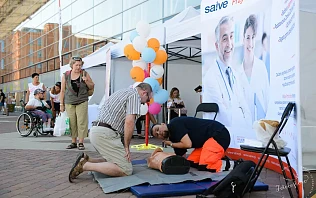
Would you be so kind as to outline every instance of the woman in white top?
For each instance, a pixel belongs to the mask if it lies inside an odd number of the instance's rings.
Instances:
[[[181,116],[186,116],[187,110],[186,111],[185,106],[183,101],[180,97],[179,89],[175,87],[173,87],[170,92],[170,95],[167,104],[167,108],[173,108],[170,113],[170,120],[172,120],[174,118],[179,116],[179,112],[178,109],[181,109]]]
[[[26,95],[25,103],[26,103],[32,99],[34,98],[34,91],[37,89],[43,89],[41,90],[45,91],[45,87],[44,84],[39,82],[39,74],[37,73],[33,73],[32,76],[32,82],[30,83],[28,83],[28,89]],[[44,94],[44,100],[46,100],[46,96]]]
[[[254,55],[255,44],[256,40],[257,30],[257,20],[255,15],[250,15],[247,19],[244,28],[244,37],[243,41],[244,47],[244,57],[241,68],[239,68],[239,72],[241,83],[243,93],[252,115],[252,121],[258,120],[266,117],[269,99],[269,81],[267,71],[265,66],[263,62]]]
[[[59,114],[60,110],[60,96],[61,86],[61,82],[56,82],[54,87],[53,87],[49,93],[50,93],[50,99],[52,107],[53,117],[56,117],[56,113]]]

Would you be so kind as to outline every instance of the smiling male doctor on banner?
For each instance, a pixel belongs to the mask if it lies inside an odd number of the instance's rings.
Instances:
[[[219,111],[216,120],[228,127],[249,128],[252,126],[252,121],[250,112],[244,98],[236,75],[232,65],[231,66],[234,52],[234,22],[232,17],[224,16],[219,22],[215,30],[216,41],[215,45],[218,56],[214,62],[209,68],[203,79],[203,103],[217,103],[219,106]],[[204,119],[213,119],[213,113],[204,113]]]

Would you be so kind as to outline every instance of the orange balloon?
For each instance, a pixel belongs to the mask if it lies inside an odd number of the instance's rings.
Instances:
[[[132,79],[136,82],[143,82],[143,81],[145,78],[144,70],[142,68],[138,67],[133,67],[130,71],[130,75]]]
[[[153,62],[154,64],[159,65],[160,65],[166,62],[168,57],[166,52],[162,50],[158,50],[156,53],[156,57],[154,61]]]
[[[161,85],[163,81],[163,77],[159,78],[157,80],[159,83]]]
[[[130,60],[139,60],[140,58],[140,53],[135,50],[132,44],[129,44],[125,46],[124,49],[124,55]]]
[[[155,103],[154,102],[154,98],[151,98],[149,104]]]
[[[150,38],[152,39],[149,39],[147,43],[148,47],[152,48],[156,53],[159,49],[160,47],[160,41],[159,43],[158,39],[154,38]]]

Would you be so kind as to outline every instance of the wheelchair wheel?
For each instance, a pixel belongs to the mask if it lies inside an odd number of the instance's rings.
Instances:
[[[33,129],[33,119],[30,115],[26,113],[22,113],[18,118],[16,123],[16,127],[18,132],[22,137],[26,137],[30,135]]]
[[[37,138],[38,134],[42,135],[46,135],[49,133],[45,132],[44,132],[43,128],[43,124],[42,120],[38,118],[36,122],[37,122],[36,129],[36,136]],[[35,136],[34,133],[33,135]]]

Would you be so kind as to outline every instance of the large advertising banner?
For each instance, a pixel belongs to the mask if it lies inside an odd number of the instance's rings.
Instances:
[[[253,126],[256,121],[263,119],[280,121],[282,113],[289,102],[293,102],[297,104],[280,136],[286,143],[286,147],[292,148],[288,158],[297,177],[298,182],[302,181],[300,129],[299,110],[299,47],[298,0],[284,0],[280,1],[264,0],[202,0],[201,9],[202,30],[201,35],[202,57],[202,71],[203,103],[212,102],[219,104],[219,110],[216,119],[222,123],[229,129],[231,136],[231,143],[227,154],[234,159],[242,158],[254,160],[256,163],[261,155],[241,151],[239,146],[249,140],[257,140],[256,133]],[[279,172],[281,171],[278,159],[270,157],[265,166]],[[214,115],[206,112],[204,119],[213,119]]]

